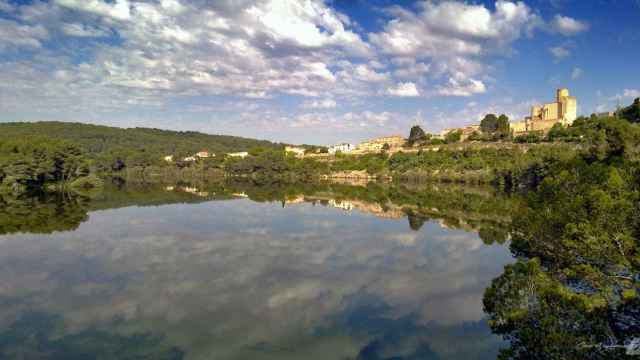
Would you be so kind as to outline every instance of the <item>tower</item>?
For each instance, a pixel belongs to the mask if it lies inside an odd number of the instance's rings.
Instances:
[[[565,98],[569,97],[569,90],[566,88],[559,88],[561,89],[557,89],[557,94],[556,101],[559,103],[561,103]]]
[[[558,106],[558,119],[561,123],[565,125],[569,125],[573,123],[577,116],[577,101],[575,97],[570,96],[569,90],[566,88],[561,88],[557,90],[557,99],[556,99]]]

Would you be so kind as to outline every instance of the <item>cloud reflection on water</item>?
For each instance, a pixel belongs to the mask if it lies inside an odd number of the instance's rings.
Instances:
[[[377,358],[395,350],[404,355],[425,351],[451,358],[472,353],[495,354],[499,340],[491,334],[483,321],[482,300],[483,290],[511,259],[507,248],[498,245],[486,246],[475,233],[448,229],[430,220],[416,233],[407,229],[406,219],[381,219],[358,211],[346,214],[340,210],[304,203],[283,208],[278,203],[256,203],[247,199],[151,207],[134,207],[94,212],[76,231],[46,235],[13,235],[0,237],[0,297],[6,305],[0,312],[3,325],[13,320],[18,312],[33,309],[63,315],[68,333],[100,324],[108,327],[114,317],[125,319],[125,330],[164,332],[168,341],[185,350],[189,359],[274,358],[341,358],[346,357]],[[10,304],[10,299],[24,299]]]

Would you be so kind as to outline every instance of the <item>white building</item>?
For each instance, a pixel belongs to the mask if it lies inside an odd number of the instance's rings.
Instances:
[[[162,159],[164,159],[164,161],[169,162],[173,162],[173,155],[170,155],[166,156]]]
[[[235,157],[244,158],[249,155],[248,152],[237,152],[233,153],[227,153],[227,156],[231,157]]]
[[[306,149],[302,147],[286,146],[285,148],[285,152],[288,153],[292,153],[297,157],[302,157],[305,155],[305,151]]]
[[[342,143],[344,144],[340,144],[329,147],[328,150],[329,154],[334,154],[339,151],[342,153],[347,153],[353,151],[355,148],[355,146],[351,144],[347,143]]]
[[[350,211],[353,210],[354,206],[352,202],[344,200],[340,201],[337,201],[333,199],[329,199],[329,205],[333,206],[333,207],[341,209],[346,211]]]
[[[210,154],[207,150],[203,150],[195,154],[199,158],[205,158],[212,157],[216,156],[214,154]]]

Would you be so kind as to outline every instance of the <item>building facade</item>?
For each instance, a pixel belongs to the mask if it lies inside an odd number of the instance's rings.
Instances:
[[[227,153],[226,155],[230,157],[233,157],[244,158],[249,155],[248,152],[237,152],[233,153]]]
[[[344,153],[348,153],[354,150],[355,150],[355,146],[353,144],[347,143],[342,143],[344,144],[340,144],[332,146],[328,148],[328,153],[331,154],[335,154],[338,152]]]
[[[402,136],[398,135],[392,135],[394,136],[382,137],[370,140],[364,142],[359,144],[356,149],[361,152],[378,152],[382,151],[386,143],[390,149],[402,147],[406,141]]]
[[[473,124],[475,125],[468,125],[464,127],[460,128],[448,128],[443,130],[439,135],[434,137],[435,138],[442,139],[444,140],[449,133],[456,131],[460,131],[461,133],[461,141],[464,141],[472,135],[472,134],[481,132],[480,127],[480,125]]]
[[[532,106],[530,116],[525,117],[524,121],[516,123],[510,125],[515,135],[524,134],[530,132],[546,132],[552,128],[557,122],[565,126],[571,125],[577,117],[577,99],[570,95],[568,88],[557,89],[555,102]]]
[[[288,153],[294,154],[297,157],[304,157],[306,149],[302,147],[288,146],[285,147],[285,152]]]

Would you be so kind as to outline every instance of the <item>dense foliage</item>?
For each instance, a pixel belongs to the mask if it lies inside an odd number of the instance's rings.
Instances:
[[[618,111],[617,116],[623,119],[625,119],[631,122],[636,123],[640,122],[640,98],[636,98],[630,106],[623,108]]]
[[[614,118],[595,118],[580,124],[586,146],[583,151],[573,156],[543,158],[520,173],[519,188],[527,191],[527,203],[515,216],[512,228],[512,250],[523,259],[506,268],[504,274],[497,278],[485,294],[485,307],[490,316],[492,329],[510,339],[512,345],[502,353],[502,358],[548,358],[552,359],[625,358],[627,349],[640,338],[640,217],[640,128],[626,121]]]
[[[485,140],[492,141],[504,139],[510,137],[510,129],[509,120],[507,116],[503,114],[497,116],[494,114],[488,114],[480,121],[480,129],[483,134],[476,134],[473,140]]]
[[[18,140],[0,141],[0,191],[21,192],[34,189],[41,189],[47,186],[75,186],[74,182],[90,176],[90,163],[78,146],[68,141],[38,137],[25,137]],[[81,187],[92,186],[91,181],[87,182],[83,179]]]
[[[319,175],[327,172],[327,165],[312,159],[301,159],[283,152],[263,149],[259,151],[252,151],[246,158],[227,158],[222,165],[226,173],[231,176],[250,177],[254,179],[266,182],[275,180],[288,181],[305,181],[317,179]]]
[[[202,150],[206,150],[211,153],[221,154],[230,152],[247,151],[252,148],[259,147],[273,149],[281,149],[283,144],[276,144],[268,141],[221,135],[211,135],[195,132],[180,132],[165,130],[145,128],[135,128],[125,129],[112,127],[75,123],[51,122],[39,122],[35,123],[8,123],[0,124],[0,141],[28,138],[34,136],[45,136],[49,138],[66,140],[75,144],[91,158],[95,160],[96,167],[103,171],[119,171],[129,167],[148,167],[154,165],[166,165],[162,160],[164,156],[173,155],[178,160]]]

